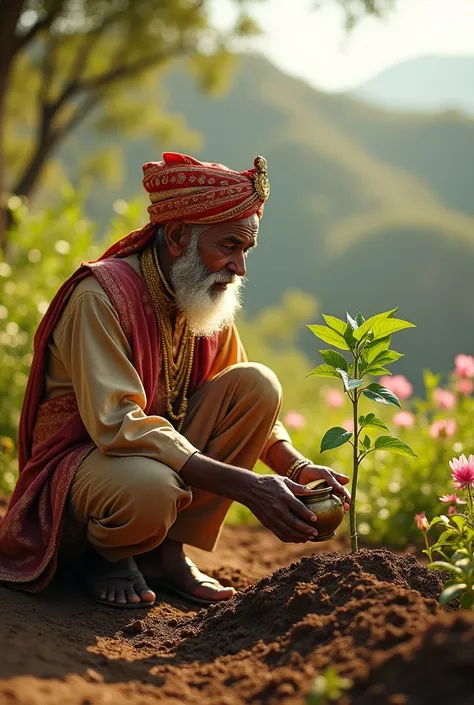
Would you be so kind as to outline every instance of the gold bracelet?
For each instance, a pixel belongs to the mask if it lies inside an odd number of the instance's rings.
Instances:
[[[299,458],[294,461],[287,471],[286,476],[290,479],[294,481],[296,475],[302,468],[312,464],[312,461],[306,458]]]

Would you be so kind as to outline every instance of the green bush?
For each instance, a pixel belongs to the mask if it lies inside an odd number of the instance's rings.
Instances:
[[[134,205],[118,204],[117,211],[121,211],[121,215],[115,218],[99,245],[96,239],[93,226],[83,215],[81,194],[68,187],[63,192],[57,206],[43,211],[33,212],[17,197],[10,198],[8,205],[14,214],[15,224],[9,234],[8,256],[0,261],[0,389],[0,491],[7,493],[12,490],[17,474],[16,445],[18,424],[24,391],[32,359],[32,349],[34,333],[53,296],[62,283],[82,261],[96,259],[111,241],[118,239],[132,227],[132,220],[138,221],[138,212]]]

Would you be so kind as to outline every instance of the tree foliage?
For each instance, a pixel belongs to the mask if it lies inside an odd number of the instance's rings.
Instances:
[[[208,92],[219,86],[228,74],[231,61],[229,42],[232,38],[251,35],[260,31],[246,8],[256,0],[234,0],[238,9],[233,26],[225,33],[213,25],[210,14],[211,0],[163,0],[158,3],[141,0],[2,0],[0,7],[0,192],[29,197],[37,187],[42,174],[57,147],[87,116],[95,116],[98,130],[132,132],[139,130],[168,141],[177,137],[174,120],[164,111],[163,105],[150,104],[137,89],[152,79],[156,84],[157,74],[178,58],[189,59],[202,88]],[[343,6],[349,27],[361,12],[377,14],[391,4],[391,0],[330,0]],[[5,229],[11,222],[11,213],[0,210],[0,249],[5,243]]]

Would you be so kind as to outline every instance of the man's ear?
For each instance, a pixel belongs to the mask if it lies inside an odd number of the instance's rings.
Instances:
[[[180,221],[168,221],[165,226],[165,239],[169,252],[173,257],[178,258],[184,254],[188,246],[190,234],[189,229],[186,224]]]

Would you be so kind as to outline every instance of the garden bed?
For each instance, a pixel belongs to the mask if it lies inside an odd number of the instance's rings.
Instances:
[[[282,544],[262,528],[227,526],[216,553],[189,552],[198,563],[225,582],[244,589],[231,602],[194,612],[181,601],[162,596],[151,612],[124,612],[102,608],[84,598],[75,587],[58,582],[37,598],[0,588],[0,641],[2,645],[0,703],[64,705],[146,704],[158,702],[221,705],[277,703],[296,705],[304,703],[314,678],[331,664],[354,684],[339,703],[400,705],[446,703],[457,705],[471,703],[474,691],[474,613],[443,611],[436,602],[442,584],[438,575],[421,566],[413,555],[396,555],[383,549],[361,551],[355,558],[344,552],[348,546],[334,542],[304,547]],[[314,556],[301,557],[310,551],[318,551]]]

